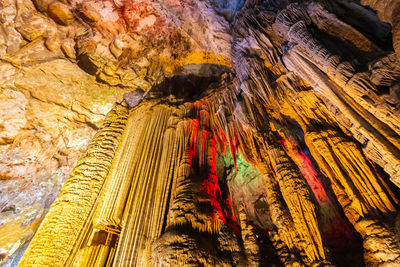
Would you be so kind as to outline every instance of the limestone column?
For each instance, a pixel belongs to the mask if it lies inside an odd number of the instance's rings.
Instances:
[[[111,166],[116,151],[124,132],[128,117],[128,109],[124,106],[117,104],[107,115],[103,126],[97,133],[88,146],[87,151],[83,158],[78,161],[77,165],[72,172],[69,178],[65,183],[58,196],[51,206],[48,213],[43,221],[20,262],[19,266],[64,266],[74,250],[85,226],[90,223],[89,218]]]

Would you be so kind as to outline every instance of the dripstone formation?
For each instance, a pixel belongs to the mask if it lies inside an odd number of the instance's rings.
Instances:
[[[234,0],[177,1],[173,0],[89,0],[5,0],[0,3],[0,20],[3,26],[0,35],[0,191],[0,264],[7,266],[366,266],[400,266],[400,1],[310,0]]]

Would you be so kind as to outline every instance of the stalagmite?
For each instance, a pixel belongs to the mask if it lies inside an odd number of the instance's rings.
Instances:
[[[244,205],[242,205],[240,211],[240,222],[242,235],[244,246],[245,251],[249,265],[252,266],[257,266],[260,264],[259,253],[259,247],[257,243],[257,239],[252,225],[249,224],[246,213]]]
[[[110,168],[121,137],[124,133],[127,120],[128,111],[126,107],[121,105],[116,105],[114,109],[110,111],[104,123],[103,127],[96,135],[91,142],[84,157],[80,160],[52,206],[31,244],[20,263],[19,266],[64,266],[76,247],[76,243],[83,231],[90,222],[88,221],[94,205],[98,197]]]

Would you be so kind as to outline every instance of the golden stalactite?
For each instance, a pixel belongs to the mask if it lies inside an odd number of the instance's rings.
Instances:
[[[258,102],[263,103],[269,116],[284,123],[285,119],[280,114],[294,119],[301,127],[304,133],[304,140],[319,168],[328,178],[334,192],[346,215],[358,232],[362,233],[367,264],[398,262],[398,248],[396,239],[390,225],[380,222],[393,217],[398,202],[390,187],[373,164],[366,159],[364,153],[384,168],[391,176],[393,182],[398,183],[399,160],[397,131],[399,122],[394,110],[386,103],[379,105],[383,99],[376,95],[374,87],[365,73],[358,73],[351,63],[343,60],[326,48],[311,28],[315,26],[326,34],[340,31],[336,28],[327,26],[339,19],[316,3],[293,3],[281,9],[273,19],[267,20],[265,27],[260,27],[254,20],[270,13],[259,5],[244,10],[236,23],[237,31],[233,38],[236,43],[233,54],[238,76],[241,82],[242,93],[252,98],[251,105],[246,103],[247,108],[240,114],[241,122],[258,136],[267,130],[265,123],[258,119],[261,109],[254,108]],[[343,25],[345,34],[338,37],[354,43],[356,49],[366,50],[371,57],[380,50],[359,32],[347,24],[339,21]],[[290,156],[295,160],[295,155],[286,155],[278,143],[274,155],[268,155],[272,169],[276,174],[274,162],[282,156]],[[264,55],[275,55],[275,51],[281,49],[284,68],[280,68],[279,60]],[[385,236],[391,236],[386,254],[379,248],[384,246]],[[279,187],[283,197],[292,186],[288,183]],[[285,201],[289,210],[295,205],[286,196]],[[289,165],[284,171],[295,173],[295,167]],[[366,145],[363,149],[351,136]],[[279,238],[286,237],[276,227]],[[265,45],[272,40],[277,47]],[[290,214],[295,221],[296,214],[294,210]],[[268,173],[268,165],[260,172]],[[357,41],[353,38],[356,34],[361,36]],[[315,231],[319,231],[320,226],[314,226]],[[260,156],[254,153],[253,160]],[[277,190],[272,187],[267,192]],[[315,210],[306,214],[316,214]],[[273,222],[276,215],[271,214]],[[270,204],[270,211],[275,208]],[[260,150],[259,146],[252,150]],[[285,68],[294,72],[290,73]]]
[[[266,160],[270,158],[265,149],[255,149],[261,152],[261,157],[254,157],[258,159],[257,165],[264,178],[265,192],[268,203],[272,221],[276,227],[277,235],[275,239],[282,241],[288,249],[288,253],[294,255],[288,258],[294,260],[295,259],[299,263],[308,260],[296,254],[301,251],[304,253],[299,234],[294,223],[293,219],[281,193],[278,183],[271,168],[271,163]],[[280,258],[284,261],[284,256]]]
[[[122,136],[124,132],[127,121],[128,109],[124,106],[120,105],[116,105],[113,110],[109,112],[102,129],[98,131],[96,135],[89,144],[85,156],[79,161],[54,202],[18,266],[64,266],[76,248],[76,243],[79,239],[83,231],[90,223],[89,219],[95,203],[98,197],[111,166],[116,151]]]
[[[338,171],[334,177],[343,177],[342,183],[347,184],[348,175],[359,180],[353,179],[354,185],[347,187],[350,193],[350,188],[354,186],[361,192],[365,190],[369,190],[356,198],[360,200],[367,196],[372,199],[365,199],[365,205],[385,213],[395,211],[393,204],[397,203],[393,193],[388,188],[388,186],[381,177],[377,176],[376,171],[365,158],[358,145],[338,129],[333,119],[320,100],[309,90],[299,92],[296,96],[291,95],[286,98],[285,110],[287,115],[295,119],[303,128],[305,135],[305,140],[311,148],[320,147],[322,151],[324,147],[333,147],[330,149],[325,149],[326,153],[337,153],[336,157],[327,157],[333,160],[327,163],[328,166],[334,166],[338,164],[333,164],[334,159],[341,164],[345,164],[344,168],[348,170],[357,166],[361,170],[353,169],[360,174],[352,173],[352,174],[339,175],[341,168],[337,168]],[[324,140],[330,144],[318,146],[319,140]],[[349,162],[356,161],[351,164],[347,164],[348,160]],[[353,149],[344,149],[345,147],[351,148]],[[324,124],[326,128],[321,128]],[[395,201],[391,203],[390,199]]]
[[[162,179],[168,179],[165,174],[159,167],[162,162],[164,134],[168,126],[168,120],[173,110],[167,106],[159,105],[149,111],[148,119],[141,130],[140,142],[135,153],[138,157],[134,165],[134,171],[127,201],[125,206],[125,210],[121,225],[122,229],[114,261],[113,266],[119,266],[132,265],[145,266],[148,264],[150,256],[150,244],[156,236],[156,232],[152,224],[157,222],[162,223],[162,216],[153,217],[153,213],[159,211],[154,204],[162,204],[165,196],[169,191],[166,187],[164,194],[156,195],[157,185]],[[131,126],[136,128],[136,125]]]
[[[365,158],[358,144],[340,130],[325,107],[311,90],[299,91],[296,95],[287,93],[282,105],[286,115],[295,119],[301,126],[305,134],[305,141],[312,155],[317,162],[320,169],[330,180],[332,188],[348,219],[365,240],[364,248],[371,247],[367,263],[374,264],[381,261],[377,247],[380,243],[384,242],[384,235],[394,235],[390,226],[383,224],[378,224],[379,220],[396,212],[396,206],[398,201],[389,186],[369,161]],[[390,249],[393,256],[391,260],[398,260],[398,248],[393,244]]]
[[[152,108],[151,102],[130,111],[125,132],[120,142],[120,148],[114,157],[114,160],[99,197],[94,208],[95,210],[91,219],[91,227],[87,230],[86,237],[80,247],[82,248],[73,260],[72,266],[102,266],[107,263],[112,263],[121,230],[121,223],[132,179],[137,165],[140,158],[138,153],[143,137],[142,130],[151,118],[151,112],[148,111]]]
[[[271,229],[269,235],[269,237],[273,245],[276,252],[284,266],[291,267],[299,267],[308,266],[303,263],[297,260],[290,251],[286,245],[282,240],[279,235],[279,234],[275,229]]]
[[[171,206],[168,216],[169,223],[166,231],[161,238],[167,239],[162,243],[161,241],[159,245],[157,241],[153,246],[153,256],[152,261],[157,265],[167,265],[178,264],[181,262],[187,262],[187,257],[191,257],[190,253],[179,253],[182,251],[178,251],[176,254],[171,247],[171,251],[164,249],[169,247],[167,242],[178,242],[184,240],[184,237],[180,237],[175,233],[173,232],[169,235],[168,228],[177,224],[178,222],[178,225],[184,221],[184,214],[180,214],[174,210],[175,203],[180,203],[185,204],[183,198],[191,198],[187,193],[188,190],[190,195],[190,184],[187,178],[189,177],[191,168],[190,163],[189,155],[185,153],[182,158],[177,167],[177,177],[175,187],[177,192],[175,196],[174,201]],[[186,206],[193,209],[193,202],[188,199]],[[168,235],[167,238],[164,237]],[[201,257],[199,260],[201,261]]]
[[[199,183],[203,183],[206,177],[216,175],[210,167],[214,160],[215,155],[215,144],[213,134],[209,129],[210,121],[209,111],[207,110],[208,106],[199,101],[192,104],[186,105],[183,109],[187,115],[193,114],[199,119],[182,118],[177,125],[177,139],[182,150],[179,158],[189,154],[189,163],[192,171],[188,173],[183,171],[185,167],[178,167],[183,170],[178,172],[175,184],[173,188],[174,193],[171,199],[171,204],[168,217],[168,227],[190,224],[192,228],[200,232],[215,233],[219,232],[220,223],[218,218],[212,219],[208,213],[199,212],[194,201],[198,199],[206,201],[207,197],[202,195],[205,193],[199,192]],[[198,168],[204,173],[199,176],[193,169]],[[186,166],[185,160],[180,162],[181,166]]]
[[[188,144],[190,141],[190,131],[192,124],[192,120],[182,120],[182,117],[178,117],[176,123],[174,148],[175,152],[175,163],[171,172],[173,173],[172,190],[168,210],[171,211],[172,208],[180,191],[179,188],[185,185],[180,185],[179,181],[188,177],[190,173],[190,168],[188,150]],[[174,214],[173,212],[168,212],[166,227],[175,224]]]
[[[380,251],[380,247],[390,239],[390,246],[386,246],[387,252],[390,252],[390,261],[397,261],[399,257],[399,250],[394,232],[390,226],[379,222],[387,216],[396,211],[392,199],[393,195],[377,174],[376,170],[372,169],[356,145],[350,142],[344,142],[342,137],[334,136],[329,136],[328,133],[323,134],[314,132],[305,137],[311,152],[321,169],[331,180],[332,188],[336,195],[337,199],[342,206],[345,214],[354,227],[364,237],[364,247],[366,251],[366,258],[367,264],[373,266],[387,259],[387,254],[381,258]],[[356,178],[349,181],[348,177]],[[364,166],[362,170],[360,166]]]
[[[343,22],[335,15],[324,8],[321,4],[317,3],[311,3],[307,6],[307,10],[310,16],[311,21],[321,30],[343,41],[348,41],[363,53],[366,53],[370,56],[378,56],[382,51],[379,47],[361,33],[356,29],[350,25]]]
[[[248,142],[254,160],[261,173],[264,175],[265,191],[272,220],[277,230],[279,237],[287,247],[289,251],[293,255],[290,261],[294,264],[324,262],[329,265],[329,256],[326,251],[323,242],[320,230],[319,219],[317,216],[317,204],[311,191],[306,181],[292,160],[278,142],[273,133],[263,132],[259,132],[255,137],[250,131],[246,136],[251,139]],[[259,115],[267,110],[260,107],[257,112],[253,109],[252,114],[245,114],[255,119],[249,124],[260,124],[261,119],[256,117],[268,117],[268,115]],[[253,108],[247,107],[248,112]],[[297,257],[297,262],[292,260]]]
[[[212,233],[218,231],[218,227],[217,222],[213,223],[210,221],[208,217],[200,217],[196,210],[194,195],[194,185],[192,179],[189,177],[194,174],[191,172],[192,168],[193,158],[189,157],[194,154],[190,152],[190,142],[197,142],[196,138],[197,130],[193,131],[191,130],[197,128],[197,121],[189,119],[179,122],[177,133],[182,141],[182,146],[185,150],[184,156],[181,161],[179,166],[178,173],[174,190],[174,194],[168,217],[168,227],[171,227],[188,224],[195,229],[201,232],[207,232]]]
[[[250,149],[244,149],[245,153],[250,151],[252,155],[247,157],[253,159],[265,177],[266,193],[272,220],[277,228],[279,236],[293,254],[303,251],[303,255],[300,255],[299,262],[303,261],[308,263],[317,262],[329,262],[322,239],[317,214],[317,205],[309,188],[303,176],[275,138],[268,137],[268,110],[253,99],[252,103],[246,101],[239,115],[251,118],[245,122],[246,130],[242,130],[245,136],[241,136],[242,145],[246,143]],[[236,136],[240,127],[239,122],[233,123],[232,119],[227,116],[232,111],[219,109],[216,113],[216,121],[219,128],[223,128],[227,136]],[[231,107],[234,105],[229,105],[229,97],[227,102],[223,102],[223,106]],[[229,92],[224,91],[224,94],[229,95]]]
[[[268,145],[268,150],[271,162],[273,168],[284,199],[287,205],[297,229],[302,239],[305,243],[304,248],[305,252],[312,262],[316,262],[326,260],[328,256],[325,250],[320,231],[317,215],[315,199],[314,199],[311,191],[305,180],[293,162],[288,156],[273,134],[269,134],[267,141]]]
[[[287,67],[297,75],[306,80],[312,86],[313,90],[325,103],[329,103],[334,106],[338,113],[336,116],[337,120],[347,127],[356,139],[367,144],[364,150],[367,156],[383,167],[386,172],[391,176],[391,180],[397,185],[400,173],[400,140],[397,122],[399,120],[396,114],[397,110],[393,110],[387,103],[377,96],[373,86],[365,73],[354,73],[353,67],[344,62],[336,68],[336,65],[339,58],[333,55],[329,57],[335,67],[325,69],[319,59],[304,56],[304,49],[311,49],[311,47],[322,47],[321,44],[313,44],[314,41],[307,43],[304,47],[296,45],[290,48],[288,52],[283,59]],[[307,37],[312,39],[309,33],[304,33]],[[344,76],[349,76],[353,77],[350,81]],[[343,73],[333,74],[334,70]],[[327,49],[321,48],[322,52]],[[352,123],[345,123],[350,120]],[[302,31],[305,31],[304,26]]]

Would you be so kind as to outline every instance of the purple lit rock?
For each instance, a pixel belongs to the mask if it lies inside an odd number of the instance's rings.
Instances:
[[[139,87],[138,89],[130,92],[125,93],[123,96],[123,97],[125,101],[128,105],[131,109],[132,108],[138,105],[141,101],[143,97],[143,89],[142,91]]]

